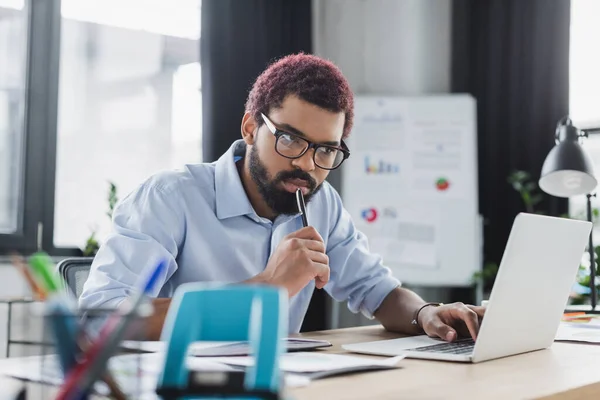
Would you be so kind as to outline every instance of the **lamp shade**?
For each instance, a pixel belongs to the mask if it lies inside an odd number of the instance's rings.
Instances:
[[[557,143],[547,156],[543,165],[539,185],[542,190],[547,193],[559,197],[568,197],[590,193],[595,190],[598,183],[595,177],[593,161],[579,142],[579,138],[582,136],[579,130],[571,125],[570,118],[565,121],[558,124],[556,136]]]

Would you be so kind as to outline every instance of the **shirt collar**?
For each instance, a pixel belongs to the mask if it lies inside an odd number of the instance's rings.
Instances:
[[[216,162],[215,175],[216,212],[217,218],[222,219],[243,215],[256,214],[243,187],[241,180],[235,161],[244,156],[246,151],[246,146],[243,140],[237,140],[231,146]]]

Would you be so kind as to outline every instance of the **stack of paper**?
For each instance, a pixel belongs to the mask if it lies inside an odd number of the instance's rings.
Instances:
[[[309,352],[287,353],[281,356],[280,367],[285,373],[298,374],[310,379],[317,379],[325,377],[354,372],[374,370],[393,369],[396,365],[405,356],[400,356],[388,358],[379,358],[375,359],[345,355]],[[241,367],[248,367],[254,364],[254,357],[216,357],[212,358],[193,358],[188,361],[189,368],[193,369],[197,361],[199,366],[206,361],[221,363],[232,366]]]
[[[594,323],[573,323],[561,322],[555,340],[560,341],[582,342],[589,343],[600,343],[600,324]]]
[[[384,359],[373,359],[343,355],[310,352],[287,353],[281,357],[281,367],[284,372],[285,383],[286,387],[298,387],[308,385],[311,380],[329,376],[359,371],[377,370],[394,368],[402,356]],[[155,392],[164,357],[164,352],[157,353],[131,354],[112,357],[109,362],[109,369],[124,393],[133,398],[146,399],[157,399]],[[0,374],[6,375],[25,380],[60,385],[63,379],[62,373],[56,355],[47,355],[0,360]],[[195,371],[229,371],[250,366],[254,359],[250,357],[188,357],[186,363],[189,369]],[[97,383],[94,388],[100,394],[108,394],[108,390],[103,383]]]
[[[201,342],[195,342],[190,346],[189,355],[199,357],[241,356],[249,355],[250,351],[249,343],[241,341],[237,342],[220,342],[203,341]],[[311,350],[320,348],[331,347],[331,343],[326,341],[300,338],[284,338],[286,351],[296,351]],[[121,347],[131,350],[146,352],[163,352],[166,348],[166,344],[162,341],[124,341]]]

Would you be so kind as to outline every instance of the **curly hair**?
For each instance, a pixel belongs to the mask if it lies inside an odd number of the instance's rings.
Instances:
[[[326,110],[337,113],[341,112],[345,113],[345,120],[342,138],[346,138],[349,134],[353,124],[354,108],[353,94],[347,81],[338,67],[331,62],[313,55],[301,53],[286,56],[274,62],[256,79],[248,96],[245,106],[245,110],[252,115],[259,125],[263,123],[260,113],[268,113],[271,109],[280,107],[285,98],[289,95],[295,95],[303,100]]]

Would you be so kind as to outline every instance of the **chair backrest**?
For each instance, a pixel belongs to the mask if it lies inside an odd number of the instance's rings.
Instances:
[[[250,341],[251,354],[255,357],[254,367],[247,370],[244,381],[244,387],[248,390],[259,390],[278,392],[280,383],[279,359],[282,349],[282,340],[287,329],[288,309],[287,293],[279,288],[267,286],[241,285],[218,286],[214,284],[200,283],[188,283],[177,288],[166,318],[161,339],[167,341],[167,351],[164,360],[164,366],[158,386],[165,388],[184,388],[188,382],[189,374],[185,360],[189,345],[195,341]]]
[[[83,286],[89,275],[93,259],[93,257],[76,257],[74,258],[68,258],[61,261],[57,264],[57,269],[60,275],[63,279],[70,292],[78,299],[83,290]]]

